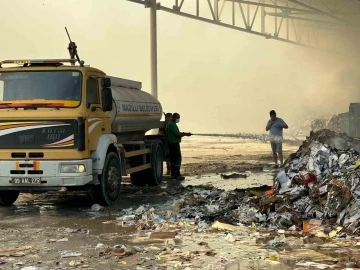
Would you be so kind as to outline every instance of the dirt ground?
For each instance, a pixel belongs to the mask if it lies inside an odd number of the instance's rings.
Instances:
[[[245,226],[231,227],[232,239],[222,230],[210,230],[204,233],[198,230],[194,220],[155,223],[151,228],[139,229],[135,224],[116,220],[124,217],[124,210],[131,208],[136,209],[143,205],[152,205],[159,208],[175,196],[180,185],[193,186],[210,184],[223,189],[248,188],[272,184],[274,173],[270,145],[266,143],[231,138],[199,137],[184,139],[182,144],[183,156],[183,172],[187,178],[182,184],[166,177],[164,183],[159,187],[138,188],[128,184],[128,179],[124,179],[121,201],[119,205],[101,210],[92,208],[93,202],[87,192],[51,193],[38,195],[22,194],[14,206],[0,209],[0,269],[140,269],[298,269],[293,263],[303,260],[321,263],[334,261],[335,257],[341,256],[332,250],[351,248],[352,242],[330,243],[322,239],[303,241],[301,249],[274,250],[266,247],[268,239],[285,238],[285,233],[264,233]],[[221,173],[247,173],[247,178],[223,179]],[[284,157],[297,150],[297,146],[284,145]],[[287,239],[297,240],[295,233],[291,235],[286,235]]]
[[[273,167],[274,163],[269,143],[246,140],[239,138],[213,137],[207,137],[190,137],[190,139],[184,139],[182,144],[183,166],[184,175],[189,176],[183,184],[188,185],[210,184],[222,189],[245,188],[263,185],[272,185],[274,174]],[[245,179],[233,179],[223,180],[220,175],[223,173],[233,173],[231,172],[243,173],[248,172],[250,176]],[[284,160],[292,153],[296,152],[300,146],[294,145],[285,145],[283,147]]]

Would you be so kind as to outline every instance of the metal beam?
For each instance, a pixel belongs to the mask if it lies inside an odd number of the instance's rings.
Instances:
[[[145,7],[149,7],[150,3],[149,5],[149,0],[127,0],[127,1],[136,3],[145,5]]]
[[[292,15],[285,15],[281,13],[274,13],[270,12],[265,14],[269,16],[285,18],[298,20],[302,21],[306,21],[314,23],[319,23],[331,25],[338,26],[338,24],[333,22],[321,20],[314,19],[312,18],[308,18],[300,17]]]
[[[360,27],[360,15],[359,17],[359,23],[350,25],[345,22],[347,14],[360,14],[360,1],[348,0],[346,9],[343,4],[340,9],[336,6],[332,12],[316,0],[234,0],[173,0],[174,6],[169,6],[166,1],[166,5],[157,4],[157,9],[176,15],[246,33],[280,41],[310,48],[315,48],[320,50],[329,51],[329,41],[332,45],[335,39],[337,49],[340,50],[347,41],[344,35],[346,29],[359,30],[353,27]],[[149,0],[127,0],[129,1],[142,4],[150,7]],[[205,9],[209,12],[208,15],[202,15],[201,9]],[[353,53],[350,50],[342,49],[340,52]],[[331,40],[327,37],[331,34],[334,38]],[[262,12],[257,12],[260,6]]]
[[[345,22],[344,23],[346,22],[341,19],[331,14],[318,9],[311,6],[303,3],[297,0],[288,0],[288,1],[307,8],[310,10],[318,12],[318,13],[329,17],[341,22]]]
[[[245,4],[256,6],[265,7],[275,9],[280,9],[286,11],[294,11],[307,13],[318,14],[319,12],[314,11],[306,9],[302,9],[291,7],[283,6],[272,4],[268,4],[260,2],[254,2],[243,0],[224,0],[228,2],[231,1],[232,3],[232,1]]]
[[[186,13],[180,11],[176,11],[167,7],[161,6],[160,4],[159,8],[160,10],[177,15],[189,18],[200,21],[206,22],[212,24],[217,25],[236,30],[249,33],[267,38],[271,38],[271,35],[269,34],[265,34],[258,32],[254,31],[244,28],[220,22],[218,22],[214,20],[201,17],[197,17],[197,16]]]

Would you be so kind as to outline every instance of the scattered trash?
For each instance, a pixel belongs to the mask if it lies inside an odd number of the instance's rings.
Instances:
[[[246,178],[250,175],[243,173],[232,173],[230,174],[223,174],[219,175],[222,177],[220,178],[226,179],[230,179],[230,178],[234,179],[239,178]]]
[[[46,241],[50,243],[55,242],[67,242],[68,240],[68,238],[63,238],[59,239],[49,239]]]
[[[279,262],[280,261],[280,257],[277,255],[270,255],[268,258],[268,260]]]
[[[78,233],[85,234],[89,234],[89,230],[85,229],[77,229],[65,228],[65,232],[70,233]]]
[[[61,253],[61,258],[64,258],[77,257],[81,256],[83,254],[75,252],[64,251],[62,252]]]
[[[145,263],[147,260],[146,259],[142,257],[143,258],[139,258],[137,264],[137,265],[141,265]]]
[[[117,220],[124,221],[130,221],[135,220],[136,216],[134,215],[124,215],[126,216],[122,216],[118,218],[117,219]]]
[[[76,266],[80,266],[84,263],[81,261],[75,261],[73,260],[69,262],[69,266],[76,267]]]
[[[150,235],[150,239],[163,239],[176,238],[174,237],[178,234],[175,232],[152,232]]]
[[[35,266],[29,266],[21,268],[21,270],[39,270],[43,269]]]
[[[319,269],[328,269],[330,265],[318,263],[312,262],[299,261],[301,262],[297,262],[296,265],[298,266],[313,267]]]
[[[223,230],[230,231],[237,231],[242,229],[242,227],[238,226],[234,226],[229,224],[221,223],[217,221],[210,227],[213,229]]]
[[[96,249],[101,249],[106,247],[104,244],[100,243],[98,243],[95,248]]]
[[[227,234],[227,236],[225,238],[226,241],[231,242],[235,242],[236,241],[233,235],[231,234]]]
[[[28,254],[33,253],[37,250],[32,249],[34,248],[30,246],[22,246],[24,247],[12,248],[4,249],[0,249],[0,256],[7,257],[22,257]]]
[[[355,268],[356,266],[357,265],[353,262],[350,262],[346,263],[345,267],[346,265],[346,268]]]
[[[304,232],[308,232],[317,228],[320,227],[320,226],[322,222],[321,220],[312,219],[308,221],[304,221],[303,224],[303,230]]]
[[[104,207],[98,204],[93,204],[91,208],[91,211],[95,212],[102,211],[105,209]]]
[[[174,239],[166,239],[164,242],[165,245],[170,246],[168,245],[175,246],[176,244],[176,243]]]
[[[122,246],[118,245],[115,246],[111,248],[109,248],[105,250],[105,254],[110,254],[108,255],[122,257],[126,255],[130,255],[133,253],[123,245]]]

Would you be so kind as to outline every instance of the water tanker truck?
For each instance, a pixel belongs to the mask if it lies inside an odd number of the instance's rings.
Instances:
[[[20,192],[39,192],[89,189],[92,193],[94,201],[102,205],[113,205],[119,201],[122,176],[130,175],[132,184],[139,186],[160,184],[163,176],[163,164],[165,156],[168,152],[166,138],[158,135],[145,135],[149,130],[161,127],[162,107],[159,101],[153,96],[141,90],[142,86],[139,82],[108,76],[101,70],[84,65],[83,61],[76,60],[73,53],[70,59],[40,60],[9,60],[0,62],[0,206],[11,206],[17,199]]]

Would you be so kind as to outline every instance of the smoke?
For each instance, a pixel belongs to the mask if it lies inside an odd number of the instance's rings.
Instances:
[[[299,53],[303,59],[301,65],[305,62],[312,63],[311,69],[312,75],[308,79],[302,83],[303,89],[303,96],[300,100],[301,105],[295,106],[293,114],[300,118],[307,119],[322,118],[348,111],[350,103],[360,102],[360,93],[359,89],[360,83],[360,78],[358,75],[360,68],[360,55],[358,50],[358,46],[360,39],[360,19],[356,18],[346,17],[347,21],[351,24],[351,27],[343,27],[339,30],[335,32],[331,32],[327,35],[322,36],[323,40],[332,38],[335,52],[328,52],[312,50],[303,50]],[[329,36],[331,34],[336,36]]]
[[[267,40],[234,31],[195,22],[191,22],[192,28],[191,32],[187,26],[191,24],[185,18],[182,31],[190,32],[198,39],[189,45],[183,44],[181,50],[177,49],[173,54],[178,56],[176,64],[177,75],[171,82],[166,89],[181,86],[181,94],[176,95],[177,102],[172,102],[169,94],[166,98],[166,103],[177,108],[183,112],[184,119],[183,124],[184,129],[202,132],[259,132],[263,133],[268,116],[268,112],[273,109],[292,127],[301,126],[305,121],[309,123],[312,119],[326,117],[348,111],[349,104],[353,102],[360,102],[358,87],[360,79],[356,76],[359,70],[359,56],[356,48],[359,40],[359,30],[356,26],[360,26],[359,19],[346,17],[351,22],[352,26],[348,28],[340,27],[338,31],[322,31],[323,24],[315,27],[316,31],[325,33],[318,37],[323,45],[333,52],[304,48],[272,40]],[[207,119],[200,124],[195,120],[190,123],[193,115],[203,115]],[[167,41],[167,51],[171,56],[171,48],[177,46]],[[180,68],[185,61],[185,69]],[[350,10],[354,8],[349,6]],[[191,92],[190,96],[187,91]]]

